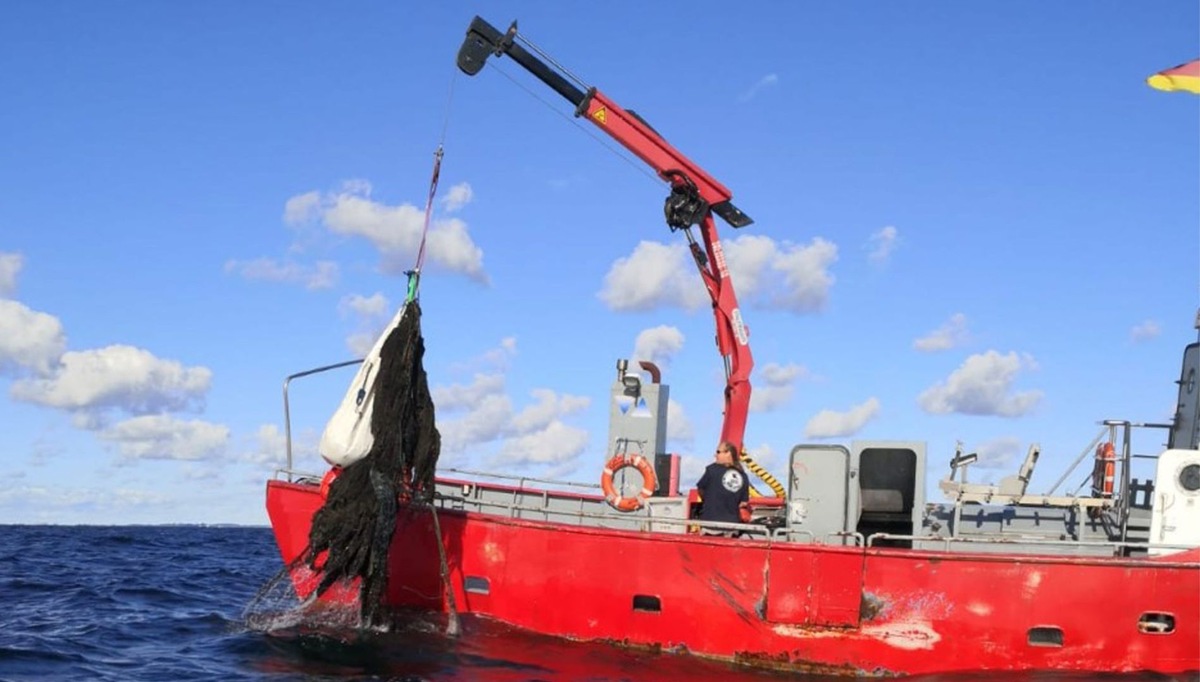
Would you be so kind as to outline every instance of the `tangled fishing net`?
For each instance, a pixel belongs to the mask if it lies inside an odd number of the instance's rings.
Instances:
[[[388,585],[388,551],[397,526],[399,504],[403,503],[410,509],[428,505],[433,499],[435,469],[440,450],[440,435],[435,426],[434,409],[423,364],[424,344],[420,326],[421,310],[414,298],[383,343],[374,388],[374,405],[370,422],[373,444],[367,455],[345,467],[330,485],[324,505],[314,514],[307,548],[267,584],[246,610],[248,623],[278,608],[287,599],[280,596],[297,571],[312,572],[320,580],[308,603],[335,587],[344,589],[358,579],[359,626],[385,629],[389,623],[383,601]]]

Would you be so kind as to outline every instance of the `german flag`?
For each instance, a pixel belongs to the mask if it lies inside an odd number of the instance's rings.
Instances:
[[[1147,78],[1148,85],[1159,90],[1169,92],[1188,92],[1200,95],[1200,59],[1198,59],[1157,73]]]

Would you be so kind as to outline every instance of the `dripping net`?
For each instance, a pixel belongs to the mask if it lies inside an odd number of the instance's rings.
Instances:
[[[312,618],[332,620],[322,624],[384,629],[390,625],[384,601],[388,584],[389,549],[393,535],[422,509],[431,511],[435,470],[440,448],[440,435],[435,426],[434,409],[423,364],[424,342],[420,327],[421,309],[415,297],[407,302],[398,324],[390,331],[381,347],[379,368],[374,378],[373,407],[370,424],[373,443],[367,455],[343,468],[329,486],[326,500],[314,516],[306,548],[265,584],[244,611],[246,624],[256,629],[269,629]],[[296,582],[314,590],[301,602],[295,589]]]

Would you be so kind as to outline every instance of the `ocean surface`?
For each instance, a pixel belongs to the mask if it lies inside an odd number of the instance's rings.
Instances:
[[[524,633],[484,620],[465,619],[460,637],[445,637],[443,621],[413,616],[402,620],[391,632],[359,632],[336,624],[299,621],[286,597],[255,600],[282,566],[269,528],[170,526],[75,527],[71,526],[0,526],[0,681],[55,680],[169,681],[184,680],[262,681],[389,680],[412,682],[441,680],[556,681],[614,680],[767,682],[773,680],[830,680],[824,677],[753,671],[682,656],[631,651],[607,645],[571,643]],[[1044,674],[991,676],[938,675],[911,679],[926,682],[962,682],[979,679],[1054,682],[1175,680],[1154,675],[1102,676]]]

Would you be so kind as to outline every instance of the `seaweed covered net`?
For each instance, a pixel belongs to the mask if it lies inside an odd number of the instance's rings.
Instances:
[[[383,600],[388,588],[388,549],[397,527],[398,507],[402,503],[412,508],[428,505],[433,498],[435,469],[440,450],[440,435],[435,426],[434,406],[423,366],[424,342],[420,326],[420,305],[413,297],[397,325],[389,332],[381,348],[373,393],[374,404],[369,425],[374,442],[368,454],[344,468],[329,487],[325,504],[314,514],[307,548],[271,582],[287,584],[285,577],[299,571],[311,571],[320,579],[312,598],[318,598],[336,585],[344,587],[358,579],[359,625],[378,629],[389,624]],[[278,601],[261,594],[247,609],[249,615],[271,609],[269,603]]]

